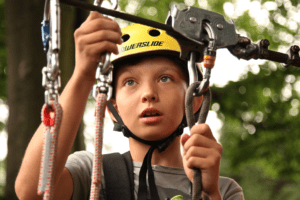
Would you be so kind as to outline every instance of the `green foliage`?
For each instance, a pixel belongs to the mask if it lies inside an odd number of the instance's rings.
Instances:
[[[217,114],[223,121],[224,125],[222,131],[221,142],[224,148],[223,157],[228,160],[226,169],[230,171],[236,171],[240,172],[238,176],[241,180],[239,183],[248,190],[254,179],[259,183],[263,179],[267,179],[273,181],[275,185],[269,187],[272,191],[282,182],[285,184],[292,182],[299,182],[300,178],[300,165],[298,161],[300,156],[299,141],[300,134],[298,130],[299,125],[298,120],[299,97],[300,69],[293,67],[287,69],[280,67],[276,70],[269,66],[275,66],[267,63],[262,65],[259,73],[255,75],[249,72],[245,78],[237,83],[231,82],[223,88],[212,87],[214,99],[221,107]],[[249,199],[254,199],[253,193],[248,195],[245,190],[245,196]],[[251,172],[248,178],[249,169],[255,172]],[[258,193],[261,185],[256,188]],[[285,186],[282,191],[287,190]]]
[[[5,159],[1,161],[0,162],[0,200],[3,200],[4,198],[4,192],[5,184],[3,184],[3,180],[5,180],[5,175],[6,177],[5,171],[6,167],[5,162],[6,164],[6,159]]]

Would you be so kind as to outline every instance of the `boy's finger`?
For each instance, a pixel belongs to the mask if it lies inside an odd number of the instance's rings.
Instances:
[[[106,51],[109,52],[114,53],[116,55],[119,53],[118,48],[116,44],[108,41],[105,41],[101,42],[101,44],[97,44],[97,43],[89,45],[90,52],[88,52],[88,54],[93,55],[97,55],[102,53]]]
[[[121,35],[118,33],[112,31],[108,31],[109,30],[105,31],[99,31],[91,33],[83,37],[82,36],[81,42],[85,44],[91,44],[100,42],[105,41],[109,41],[117,44],[121,44],[122,42]]]
[[[99,18],[88,22],[81,25],[80,30],[80,34],[86,34],[100,30],[111,30],[119,33],[122,34],[121,31],[120,27],[119,27],[118,23],[112,20],[109,20],[105,18],[99,19]]]
[[[182,146],[184,146],[187,141],[190,137],[188,134],[184,134],[183,136],[182,134],[181,141]]]
[[[89,15],[86,21],[88,21],[98,18],[103,18],[104,16],[100,13],[96,11],[92,11]]]
[[[207,148],[215,148],[217,145],[216,141],[213,140],[200,134],[194,134],[190,136],[190,137],[185,143],[183,147],[184,150],[187,151],[191,148],[191,147],[196,146]]]
[[[194,125],[191,129],[191,135],[196,134],[200,134],[206,137],[215,141],[216,141],[215,137],[214,137],[210,128],[207,124],[197,124],[199,125]]]

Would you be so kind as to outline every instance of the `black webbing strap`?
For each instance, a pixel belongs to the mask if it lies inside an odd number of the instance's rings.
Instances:
[[[90,11],[98,11],[99,13],[107,15],[125,20],[132,22],[149,26],[164,30],[166,31],[175,33],[175,32],[171,26],[161,23],[151,20],[132,15],[126,13],[108,9],[90,4],[83,1],[75,0],[60,0],[60,3],[66,4]]]
[[[139,176],[139,183],[138,196],[138,200],[146,200],[147,198],[147,186],[146,182],[147,170],[148,172],[148,181],[150,190],[151,200],[159,200],[159,197],[155,183],[154,173],[153,172],[151,164],[151,160],[153,151],[158,147],[156,146],[151,146],[146,155],[142,164],[142,165]]]
[[[130,184],[131,198],[133,200],[134,200],[134,180],[133,163],[132,158],[130,152],[130,151],[127,152],[121,155],[123,156],[126,163],[127,169],[127,175],[129,175]]]
[[[128,152],[124,154],[123,155],[118,153],[108,154],[103,155],[103,168],[105,181],[105,185],[107,198],[109,200],[134,200],[133,191],[133,166],[131,156],[129,152]]]

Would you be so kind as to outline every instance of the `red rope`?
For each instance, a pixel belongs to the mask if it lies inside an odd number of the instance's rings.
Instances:
[[[54,102],[49,105],[51,106],[44,105],[42,109],[42,121],[44,125],[44,135],[42,155],[38,187],[38,194],[43,196],[43,200],[51,200],[53,197],[54,172],[55,166],[54,168],[55,162],[57,149],[58,133],[60,128],[62,117],[62,108],[58,102]],[[54,112],[54,117],[51,117],[51,112]]]
[[[95,139],[94,143],[95,149],[94,159],[93,166],[92,183],[91,187],[90,200],[98,200],[99,198],[101,186],[102,176],[101,177],[102,169],[102,150],[103,130],[103,125],[105,114],[105,110],[107,102],[107,95],[103,93],[99,93],[97,96],[96,100],[95,113],[95,118],[96,122],[95,127]]]

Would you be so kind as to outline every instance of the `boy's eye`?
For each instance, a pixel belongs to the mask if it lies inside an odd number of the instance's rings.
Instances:
[[[163,82],[167,82],[171,81],[171,78],[167,76],[162,76],[164,77],[161,77],[160,81]]]
[[[132,80],[129,80],[125,82],[125,86],[132,86],[136,84],[136,82]]]

